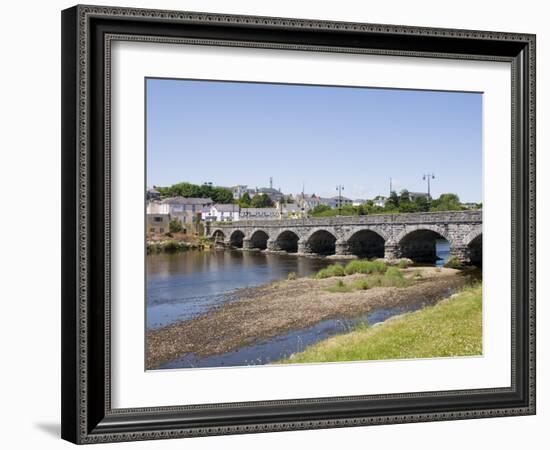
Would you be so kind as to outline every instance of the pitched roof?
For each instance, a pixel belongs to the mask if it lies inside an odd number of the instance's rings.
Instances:
[[[205,205],[213,203],[212,199],[208,198],[203,198],[183,197],[180,196],[176,197],[171,197],[163,199],[162,203],[168,204],[189,205]]]
[[[212,207],[221,212],[238,212],[240,208],[239,205],[235,204],[216,204],[212,206]]]

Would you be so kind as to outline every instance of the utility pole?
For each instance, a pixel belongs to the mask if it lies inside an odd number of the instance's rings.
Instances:
[[[431,173],[428,173],[423,175],[423,180],[427,180],[428,196],[428,200],[431,200],[430,185],[430,181],[431,179],[435,179],[435,174]]]
[[[392,185],[392,177],[390,177],[389,182],[390,189],[389,192],[389,197],[391,197],[391,194],[393,190]]]
[[[338,214],[340,217],[341,213],[342,193],[343,189],[344,191],[344,187],[343,185],[339,185],[335,188],[338,192]]]

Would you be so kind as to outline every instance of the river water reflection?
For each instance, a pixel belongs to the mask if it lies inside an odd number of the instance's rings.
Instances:
[[[291,255],[271,254],[225,250],[218,251],[192,251],[169,254],[156,254],[147,256],[147,328],[152,329],[161,327],[177,321],[190,319],[224,302],[232,300],[231,292],[237,289],[256,286],[287,277],[289,272],[294,272],[299,276],[308,276],[335,262],[334,260],[300,257]]]
[[[260,252],[245,252],[233,250],[220,250],[218,251],[190,251],[178,253],[161,253],[147,256],[147,303],[146,311],[147,329],[155,329],[182,320],[188,320],[220,304],[236,299],[230,294],[237,289],[251,287],[286,278],[290,272],[295,272],[300,277],[310,275],[335,262],[335,260],[303,257],[284,254],[268,254]],[[436,244],[437,253],[440,258],[435,265],[442,265],[448,257],[449,246],[445,242]]]

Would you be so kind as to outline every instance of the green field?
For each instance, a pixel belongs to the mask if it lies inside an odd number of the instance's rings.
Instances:
[[[481,355],[482,351],[482,291],[481,284],[466,288],[453,297],[421,310],[403,315],[387,321],[375,327],[361,326],[348,333],[330,338],[311,346],[287,359],[276,362],[285,364],[324,362],[341,362],[348,361],[463,356]]]

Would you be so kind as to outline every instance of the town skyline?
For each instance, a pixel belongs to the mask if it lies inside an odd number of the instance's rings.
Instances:
[[[181,80],[147,79],[147,186],[167,186],[184,181],[196,184],[211,183],[216,186],[230,187],[246,184],[250,189],[269,187],[269,179],[273,177],[273,187],[287,195],[303,193],[325,197],[338,196],[337,185],[344,185],[343,196],[352,199],[371,199],[379,195],[389,196],[391,175],[393,191],[428,192],[424,174],[435,173],[435,179],[431,180],[431,194],[434,198],[443,193],[457,193],[463,202],[482,202],[482,94],[470,93],[306,86]]]
[[[269,182],[262,185],[256,185],[254,186],[244,183],[225,186],[211,181],[197,182],[186,180],[181,181],[167,185],[149,185],[145,188],[148,190],[155,188],[165,188],[176,184],[183,183],[193,184],[198,186],[208,184],[215,187],[225,188],[231,190],[238,187],[246,187],[248,192],[256,190],[260,192],[271,187]],[[304,191],[296,192],[286,191],[276,185],[275,180],[273,180],[272,188],[287,196],[295,197],[302,194],[309,196],[314,196],[322,198],[337,198],[340,194],[336,188],[335,192],[324,195],[314,190],[308,191],[304,184]],[[387,192],[382,192],[370,197],[361,197],[346,195],[345,190],[345,186],[341,193],[341,197],[353,200],[371,200],[377,197],[382,197],[387,198],[390,196],[389,183]],[[411,193],[420,193],[427,194],[427,189],[421,189],[415,190],[405,187],[401,187],[392,180],[393,190],[398,195],[403,191],[407,191]],[[460,194],[456,192],[442,192],[438,194],[434,192],[432,184],[430,194],[432,198],[436,198],[440,195],[449,193],[456,194],[460,197]]]

